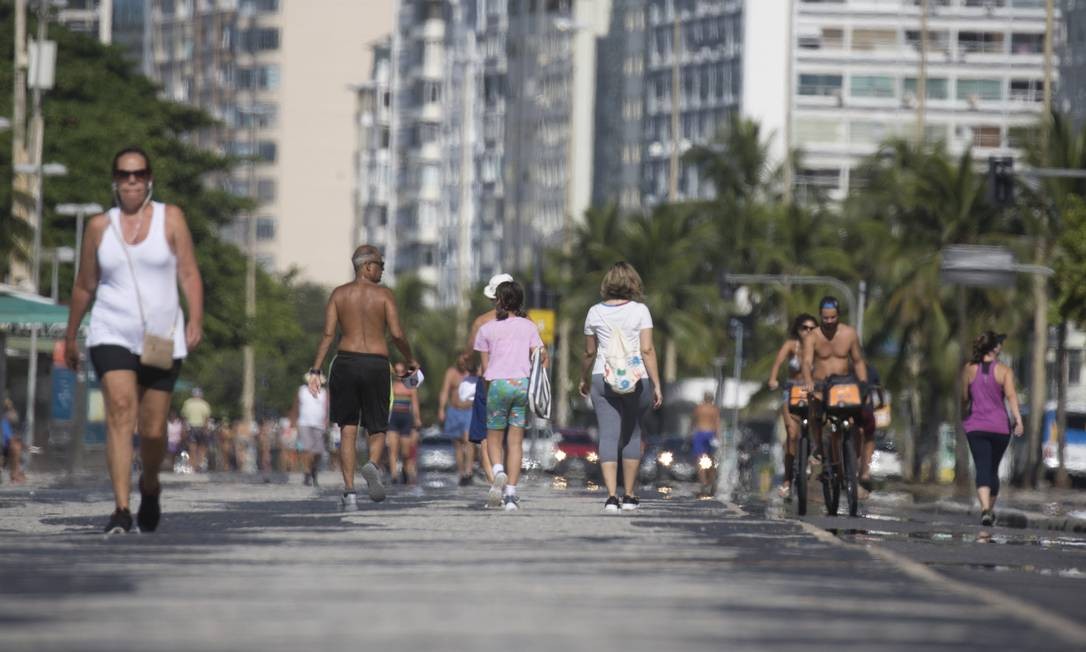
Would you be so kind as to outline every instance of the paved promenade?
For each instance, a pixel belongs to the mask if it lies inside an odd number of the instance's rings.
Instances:
[[[105,537],[99,532],[111,507],[107,485],[100,481],[77,487],[0,488],[0,650],[348,650],[560,650],[928,650],[1069,649],[1086,646],[1086,629],[1075,630],[1073,620],[1057,614],[1051,620],[1015,609],[1022,605],[997,586],[980,598],[966,594],[971,586],[899,556],[886,557],[808,523],[776,517],[763,504],[729,505],[672,494],[645,497],[642,510],[634,514],[602,515],[602,494],[540,478],[522,484],[523,512],[510,514],[482,509],[483,488],[428,487],[417,496],[397,486],[383,505],[360,499],[361,511],[346,515],[337,512],[336,475],[325,473],[322,493],[302,486],[297,476],[288,484],[264,484],[250,478],[165,477],[164,520],[158,533]]]

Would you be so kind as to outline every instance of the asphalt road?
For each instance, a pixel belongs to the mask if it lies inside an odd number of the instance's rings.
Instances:
[[[159,532],[106,537],[99,533],[112,504],[103,481],[75,486],[0,487],[0,650],[329,650],[355,648],[397,650],[909,650],[1086,649],[1081,605],[1086,595],[1086,536],[991,528],[986,535],[966,517],[913,508],[893,494],[871,498],[865,518],[789,518],[782,503],[743,499],[736,505],[692,498],[687,488],[643,494],[643,508],[634,514],[602,515],[602,492],[544,477],[522,482],[523,511],[512,514],[483,510],[483,487],[458,488],[436,482],[417,493],[395,486],[387,501],[348,515],[337,512],[335,475],[324,474],[320,493],[302,486],[297,475],[287,484],[266,484],[246,477],[168,477],[163,501],[165,515]]]

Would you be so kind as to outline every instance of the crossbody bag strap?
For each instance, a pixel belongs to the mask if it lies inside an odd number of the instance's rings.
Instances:
[[[141,295],[137,278],[127,244],[117,224],[113,219],[113,215],[108,215],[110,225],[117,237],[120,243],[128,265],[132,278],[137,297],[137,304],[140,314],[141,321],[145,332],[149,329],[143,308]],[[176,330],[176,326],[177,310],[172,321],[169,336],[172,340]],[[150,228],[149,233],[148,237],[150,237]]]

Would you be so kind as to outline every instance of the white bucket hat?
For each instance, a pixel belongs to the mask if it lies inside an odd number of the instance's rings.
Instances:
[[[507,282],[513,282],[514,280],[510,274],[503,273],[492,276],[485,288],[484,288],[483,293],[486,298],[491,300],[495,299],[498,286]]]

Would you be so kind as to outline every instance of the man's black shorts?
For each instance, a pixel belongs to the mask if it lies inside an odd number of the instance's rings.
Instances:
[[[175,359],[171,369],[166,370],[141,364],[139,356],[122,346],[107,344],[90,347],[89,353],[95,372],[99,379],[103,378],[107,372],[118,370],[128,370],[136,373],[138,385],[144,388],[167,392],[173,392],[182,364],[182,359]]]
[[[390,404],[391,382],[389,360],[385,355],[340,351],[333,359],[329,375],[330,409],[330,419],[340,427],[354,425],[363,426],[370,434],[388,431]]]

